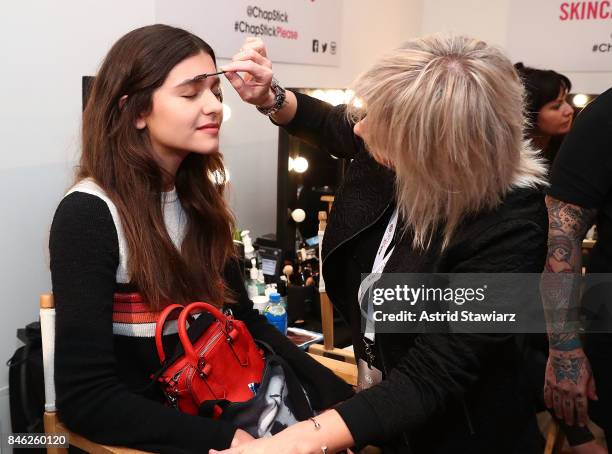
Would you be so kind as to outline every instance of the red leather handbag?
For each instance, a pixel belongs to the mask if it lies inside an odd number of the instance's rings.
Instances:
[[[259,349],[244,323],[224,314],[212,305],[202,302],[194,302],[184,307],[175,303],[165,308],[161,313],[157,323],[155,339],[158,356],[164,368],[162,373],[157,378],[166,396],[169,403],[185,413],[197,415],[202,404],[207,401],[225,400],[232,402],[244,402],[253,398],[257,387],[261,382],[265,365],[264,352]],[[166,359],[162,341],[163,327],[169,315],[176,310],[181,310],[178,320],[178,334],[185,353],[168,365],[164,364]],[[216,319],[193,344],[190,340],[187,333],[187,320],[195,310],[207,312]],[[213,417],[219,417],[222,412],[221,407],[214,407]]]

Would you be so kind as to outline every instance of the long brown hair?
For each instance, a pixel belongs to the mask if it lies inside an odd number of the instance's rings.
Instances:
[[[154,158],[147,130],[138,130],[135,126],[136,119],[151,112],[153,92],[162,85],[171,69],[185,59],[203,52],[215,59],[214,52],[207,43],[187,31],[165,25],[157,24],[133,30],[117,41],[107,55],[96,77],[84,112],[82,136],[82,152],[77,179],[92,178],[102,187],[118,209],[128,248],[128,270],[130,278],[153,309],[158,309],[170,301],[181,303],[203,299],[218,306],[229,299],[221,273],[233,254],[232,236],[233,218],[223,198],[224,168],[220,152],[206,155],[190,153],[179,166],[175,178],[177,195],[188,218],[186,232],[180,251],[173,245],[165,226],[162,210],[162,194],[166,176]],[[124,105],[120,106],[120,99],[128,94]]]

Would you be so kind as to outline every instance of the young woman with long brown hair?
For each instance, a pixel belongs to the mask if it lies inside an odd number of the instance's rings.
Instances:
[[[203,40],[183,30],[163,25],[152,25],[135,30],[122,37],[109,51],[96,77],[83,117],[82,154],[75,185],[69,190],[56,211],[50,234],[51,273],[57,311],[56,331],[55,376],[58,412],[67,427],[97,442],[130,446],[157,452],[198,452],[238,445],[252,437],[229,422],[183,414],[164,405],[161,392],[149,386],[151,374],[159,368],[154,339],[155,322],[160,310],[170,302],[208,301],[218,307],[230,304],[235,317],[244,321],[254,337],[268,343],[293,366],[315,409],[324,409],[352,394],[351,388],[298,349],[251,308],[233,252],[232,236],[233,218],[223,198],[223,163],[219,148],[219,130],[222,120],[221,90],[213,50]],[[115,293],[139,292],[145,303],[115,300]],[[169,349],[177,344],[176,325],[171,323],[163,338]]]

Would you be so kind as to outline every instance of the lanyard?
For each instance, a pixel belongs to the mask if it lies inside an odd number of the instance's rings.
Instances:
[[[362,315],[366,316],[366,325],[364,337],[373,342],[375,336],[373,314],[373,306],[370,293],[372,286],[381,278],[381,274],[394,251],[395,245],[388,251],[387,250],[393,239],[397,228],[398,220],[398,209],[396,208],[393,213],[386,228],[377,252],[372,269],[371,274],[366,277],[361,283],[358,292],[358,302]],[[367,292],[368,294],[368,305],[367,314],[364,314],[361,303]]]

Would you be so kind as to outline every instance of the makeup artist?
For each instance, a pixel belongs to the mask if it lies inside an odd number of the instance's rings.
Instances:
[[[243,100],[256,106],[289,132],[327,152],[352,161],[336,199],[323,244],[323,270],[327,290],[335,306],[351,324],[356,357],[360,363],[360,393],[311,420],[299,423],[270,438],[260,439],[223,452],[228,453],[332,453],[352,446],[381,445],[386,453],[514,452],[518,432],[535,422],[527,401],[520,396],[514,338],[505,334],[379,334],[363,337],[358,299],[361,273],[379,272],[392,273],[539,273],[543,268],[546,251],[547,216],[540,188],[546,170],[534,151],[523,144],[523,86],[509,59],[485,42],[459,36],[433,36],[412,40],[379,60],[356,80],[353,89],[363,108],[347,105],[334,107],[310,97],[283,89],[273,78],[272,66],[262,40],[250,38],[226,69],[228,79]]]

